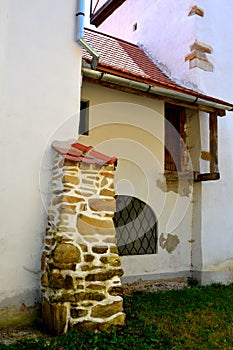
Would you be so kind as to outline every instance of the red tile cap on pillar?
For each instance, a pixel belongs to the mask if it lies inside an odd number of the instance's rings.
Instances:
[[[89,164],[106,165],[104,164],[116,165],[117,161],[117,158],[108,156],[100,152],[95,150],[92,146],[87,146],[77,142],[73,143],[58,141],[54,141],[52,145],[53,148],[66,159],[76,162],[81,162]]]

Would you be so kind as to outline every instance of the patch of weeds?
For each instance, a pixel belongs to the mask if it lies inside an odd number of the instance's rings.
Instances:
[[[196,278],[192,277],[188,276],[190,277],[187,277],[187,280],[188,286],[193,287],[197,287],[199,284],[198,280]]]

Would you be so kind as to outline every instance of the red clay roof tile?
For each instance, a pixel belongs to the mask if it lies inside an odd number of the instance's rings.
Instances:
[[[52,147],[66,159],[76,162],[80,162],[84,163],[102,165],[100,166],[107,164],[116,164],[117,162],[117,158],[115,157],[110,157],[102,153],[97,151],[91,146],[86,146],[77,142],[69,144],[68,142],[68,144],[64,142],[54,141],[52,145]]]
[[[172,80],[167,77],[148,57],[143,50],[138,47],[138,46],[120,39],[115,38],[105,34],[94,31],[90,29],[85,29],[85,34],[84,36],[88,43],[96,49],[96,51],[100,53],[100,59],[98,67],[107,67],[116,69],[117,71],[121,71],[127,73],[140,76],[144,78],[147,78],[165,82],[166,83],[173,83]],[[87,61],[91,61],[93,57],[83,49],[83,59]]]
[[[163,88],[183,93],[217,103],[226,105],[232,108],[233,104],[213,97],[211,97],[197,91],[187,88],[176,83],[165,74],[159,68],[146,54],[139,46],[111,36],[93,30],[89,28],[85,28],[84,37],[87,41],[100,55],[99,62],[97,66],[97,70],[133,80],[136,81],[146,83],[153,86],[163,87]],[[90,63],[92,59],[91,55],[83,48],[83,58],[86,62]]]

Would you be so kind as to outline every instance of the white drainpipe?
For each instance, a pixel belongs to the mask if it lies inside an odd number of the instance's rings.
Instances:
[[[86,49],[90,54],[93,58],[92,62],[91,63],[91,68],[95,70],[97,66],[99,58],[100,55],[96,52],[96,50],[92,48],[89,44],[89,43],[84,40],[84,29],[85,9],[85,0],[78,0],[77,4],[76,23],[76,40],[80,45],[82,47]]]

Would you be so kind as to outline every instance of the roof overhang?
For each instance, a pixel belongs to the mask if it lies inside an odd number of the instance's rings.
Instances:
[[[233,111],[233,104],[203,94],[192,90],[186,89],[180,89],[171,88],[167,86],[159,86],[152,83],[147,82],[143,82],[131,79],[126,78],[115,74],[111,74],[103,71],[94,71],[90,68],[82,67],[82,73],[86,80],[91,80],[96,83],[100,84],[107,87],[113,88],[130,93],[141,95],[146,97],[158,99],[163,100],[167,102],[191,108],[200,110],[206,112],[216,112],[220,116],[224,116],[226,111]]]
[[[108,0],[94,13],[92,13],[92,9],[91,8],[90,22],[91,24],[96,26],[97,27],[105,21],[115,10],[123,4],[126,0]]]

